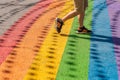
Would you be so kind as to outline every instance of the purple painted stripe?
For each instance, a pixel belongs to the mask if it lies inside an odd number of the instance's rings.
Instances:
[[[116,56],[117,63],[118,69],[119,80],[120,80],[120,2],[117,0],[107,0],[108,7],[110,19],[112,31],[112,34],[114,45]]]

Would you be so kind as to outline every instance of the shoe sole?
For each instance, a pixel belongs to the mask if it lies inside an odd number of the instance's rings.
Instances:
[[[93,33],[91,32],[80,32],[76,31],[77,34],[84,34]]]

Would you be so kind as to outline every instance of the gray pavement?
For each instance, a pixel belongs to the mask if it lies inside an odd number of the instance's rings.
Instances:
[[[0,35],[2,35],[5,31],[11,27],[11,25],[12,25],[20,18],[28,11],[30,11],[28,10],[38,2],[41,0],[0,0]]]

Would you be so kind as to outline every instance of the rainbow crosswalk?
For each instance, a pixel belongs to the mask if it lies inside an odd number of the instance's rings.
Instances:
[[[116,0],[89,0],[89,5],[86,14],[84,23],[87,28],[92,30],[92,34],[76,34],[76,30],[78,26],[78,21],[77,16],[73,19],[68,20],[64,25],[60,34],[57,34],[54,28],[54,21],[56,17],[62,17],[70,11],[74,9],[73,2],[73,0],[41,0],[36,4],[24,15],[7,30],[4,34],[0,36],[0,80],[120,80],[120,44],[120,37],[119,33],[120,27],[119,29],[120,22],[119,24],[120,18],[120,2]]]

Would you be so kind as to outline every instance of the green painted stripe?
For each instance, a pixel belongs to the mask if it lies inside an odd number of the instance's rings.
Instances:
[[[88,80],[88,73],[89,61],[90,45],[90,34],[76,34],[75,31],[78,27],[78,22],[77,24],[78,20],[77,17],[76,17],[73,22],[72,28],[70,33],[71,34],[67,36],[68,38],[69,36],[68,41],[66,45],[65,51],[64,51],[60,66],[59,65],[59,69],[57,75],[56,80]],[[92,15],[92,2],[90,2],[90,5],[88,9],[86,14],[87,14],[85,18],[85,21],[87,28],[88,26],[90,30]]]

